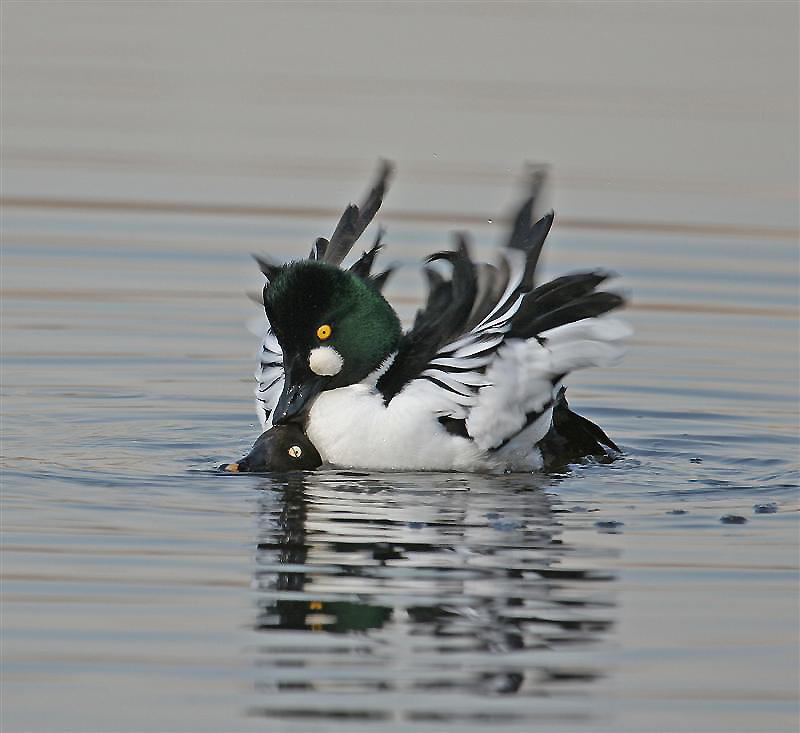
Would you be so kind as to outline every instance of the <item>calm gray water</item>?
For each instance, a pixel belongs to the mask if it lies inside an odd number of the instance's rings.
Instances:
[[[459,731],[793,731],[798,721],[798,398],[796,104],[796,7],[791,4],[649,5],[465,5],[455,14],[445,6],[297,6],[198,4],[5,3],[2,337],[2,727],[4,731]],[[422,288],[414,267],[458,228],[472,230],[478,255],[491,256],[524,159],[550,160],[554,167],[551,197],[559,215],[544,258],[547,275],[598,265],[619,272],[636,335],[623,365],[570,380],[570,401],[624,447],[625,457],[610,465],[578,465],[561,475],[504,476],[336,472],[267,477],[216,474],[213,467],[244,454],[258,433],[252,399],[255,343],[243,324],[259,310],[243,296],[261,285],[249,251],[299,257],[315,236],[328,235],[342,206],[361,194],[379,154],[396,158],[399,176],[386,204],[387,257],[407,266],[388,288],[404,319],[412,316]],[[332,24],[343,23],[336,54],[324,50]],[[535,49],[521,41],[543,28]]]

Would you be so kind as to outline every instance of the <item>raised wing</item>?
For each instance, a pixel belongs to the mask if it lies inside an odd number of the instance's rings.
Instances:
[[[457,419],[466,417],[467,409],[474,405],[478,390],[489,383],[484,374],[510,329],[514,317],[522,303],[525,293],[522,287],[525,274],[525,259],[522,253],[507,249],[501,256],[501,263],[508,276],[506,286],[500,297],[487,314],[466,333],[459,338],[444,345],[422,373],[422,378],[448,391],[450,399],[459,406],[449,411],[449,416]]]
[[[432,284],[427,305],[418,315],[413,328],[405,335],[393,363],[376,385],[387,403],[402,390],[408,389],[426,400],[442,419],[464,420],[474,403],[480,388],[487,385],[485,372],[510,329],[512,321],[522,302],[526,260],[522,252],[505,248],[497,267],[474,263],[469,257],[465,241],[461,238],[458,250],[453,253],[435,255],[433,259],[449,259],[453,267],[452,280],[445,281],[429,274]]]
[[[413,328],[403,337],[395,359],[376,385],[387,403],[402,391],[424,401],[450,432],[479,439],[482,448],[495,448],[551,405],[561,378],[572,369],[589,365],[580,349],[566,353],[582,355],[580,359],[551,358],[546,338],[557,328],[599,316],[623,304],[625,299],[614,293],[595,290],[609,275],[598,271],[565,276],[536,287],[536,268],[544,242],[553,222],[553,212],[534,222],[532,217],[533,195],[522,204],[496,266],[471,261],[463,237],[456,252],[435,254],[431,259],[447,259],[454,270],[449,281],[430,271],[428,304],[417,315]],[[494,411],[513,414],[520,408],[522,416],[503,427],[484,415]],[[507,387],[517,383],[525,374],[525,396],[519,391],[518,398]],[[536,360],[535,372],[542,378],[534,381],[525,362]],[[507,386],[493,398],[494,387],[487,392],[484,388],[499,382]],[[604,339],[594,338],[590,351]],[[537,191],[542,180],[536,180],[533,185]],[[476,406],[481,417],[472,416]],[[541,394],[537,386],[543,379]]]

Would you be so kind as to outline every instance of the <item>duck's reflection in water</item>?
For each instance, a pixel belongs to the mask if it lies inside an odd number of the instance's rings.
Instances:
[[[611,577],[581,566],[592,561],[561,542],[558,515],[536,477],[397,474],[381,477],[331,473],[297,474],[268,479],[260,486],[260,531],[255,579],[259,608],[257,629],[264,633],[259,655],[259,687],[265,694],[263,707],[250,712],[275,717],[459,720],[463,723],[496,717],[517,719],[548,712],[553,699],[577,698],[603,671],[593,651],[612,623]],[[513,692],[525,705],[502,703]]]

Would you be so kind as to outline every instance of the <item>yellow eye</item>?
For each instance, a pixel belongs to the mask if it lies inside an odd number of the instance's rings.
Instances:
[[[332,331],[329,325],[326,324],[319,327],[317,331],[317,336],[319,340],[323,341],[328,339],[331,335]]]
[[[293,458],[299,458],[302,454],[302,449],[296,445],[292,445],[288,450],[288,454]]]

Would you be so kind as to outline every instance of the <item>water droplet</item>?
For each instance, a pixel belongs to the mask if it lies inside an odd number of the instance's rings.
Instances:
[[[763,514],[774,513],[778,512],[778,507],[777,503],[773,502],[762,504],[758,504],[754,505],[754,512],[757,514]]]
[[[729,514],[731,515],[726,515],[720,518],[720,522],[726,524],[743,524],[747,522],[747,520],[744,516]]]
[[[602,532],[611,534],[620,532],[620,528],[624,526],[624,522],[613,520],[608,521],[599,521],[595,522],[595,526]]]

